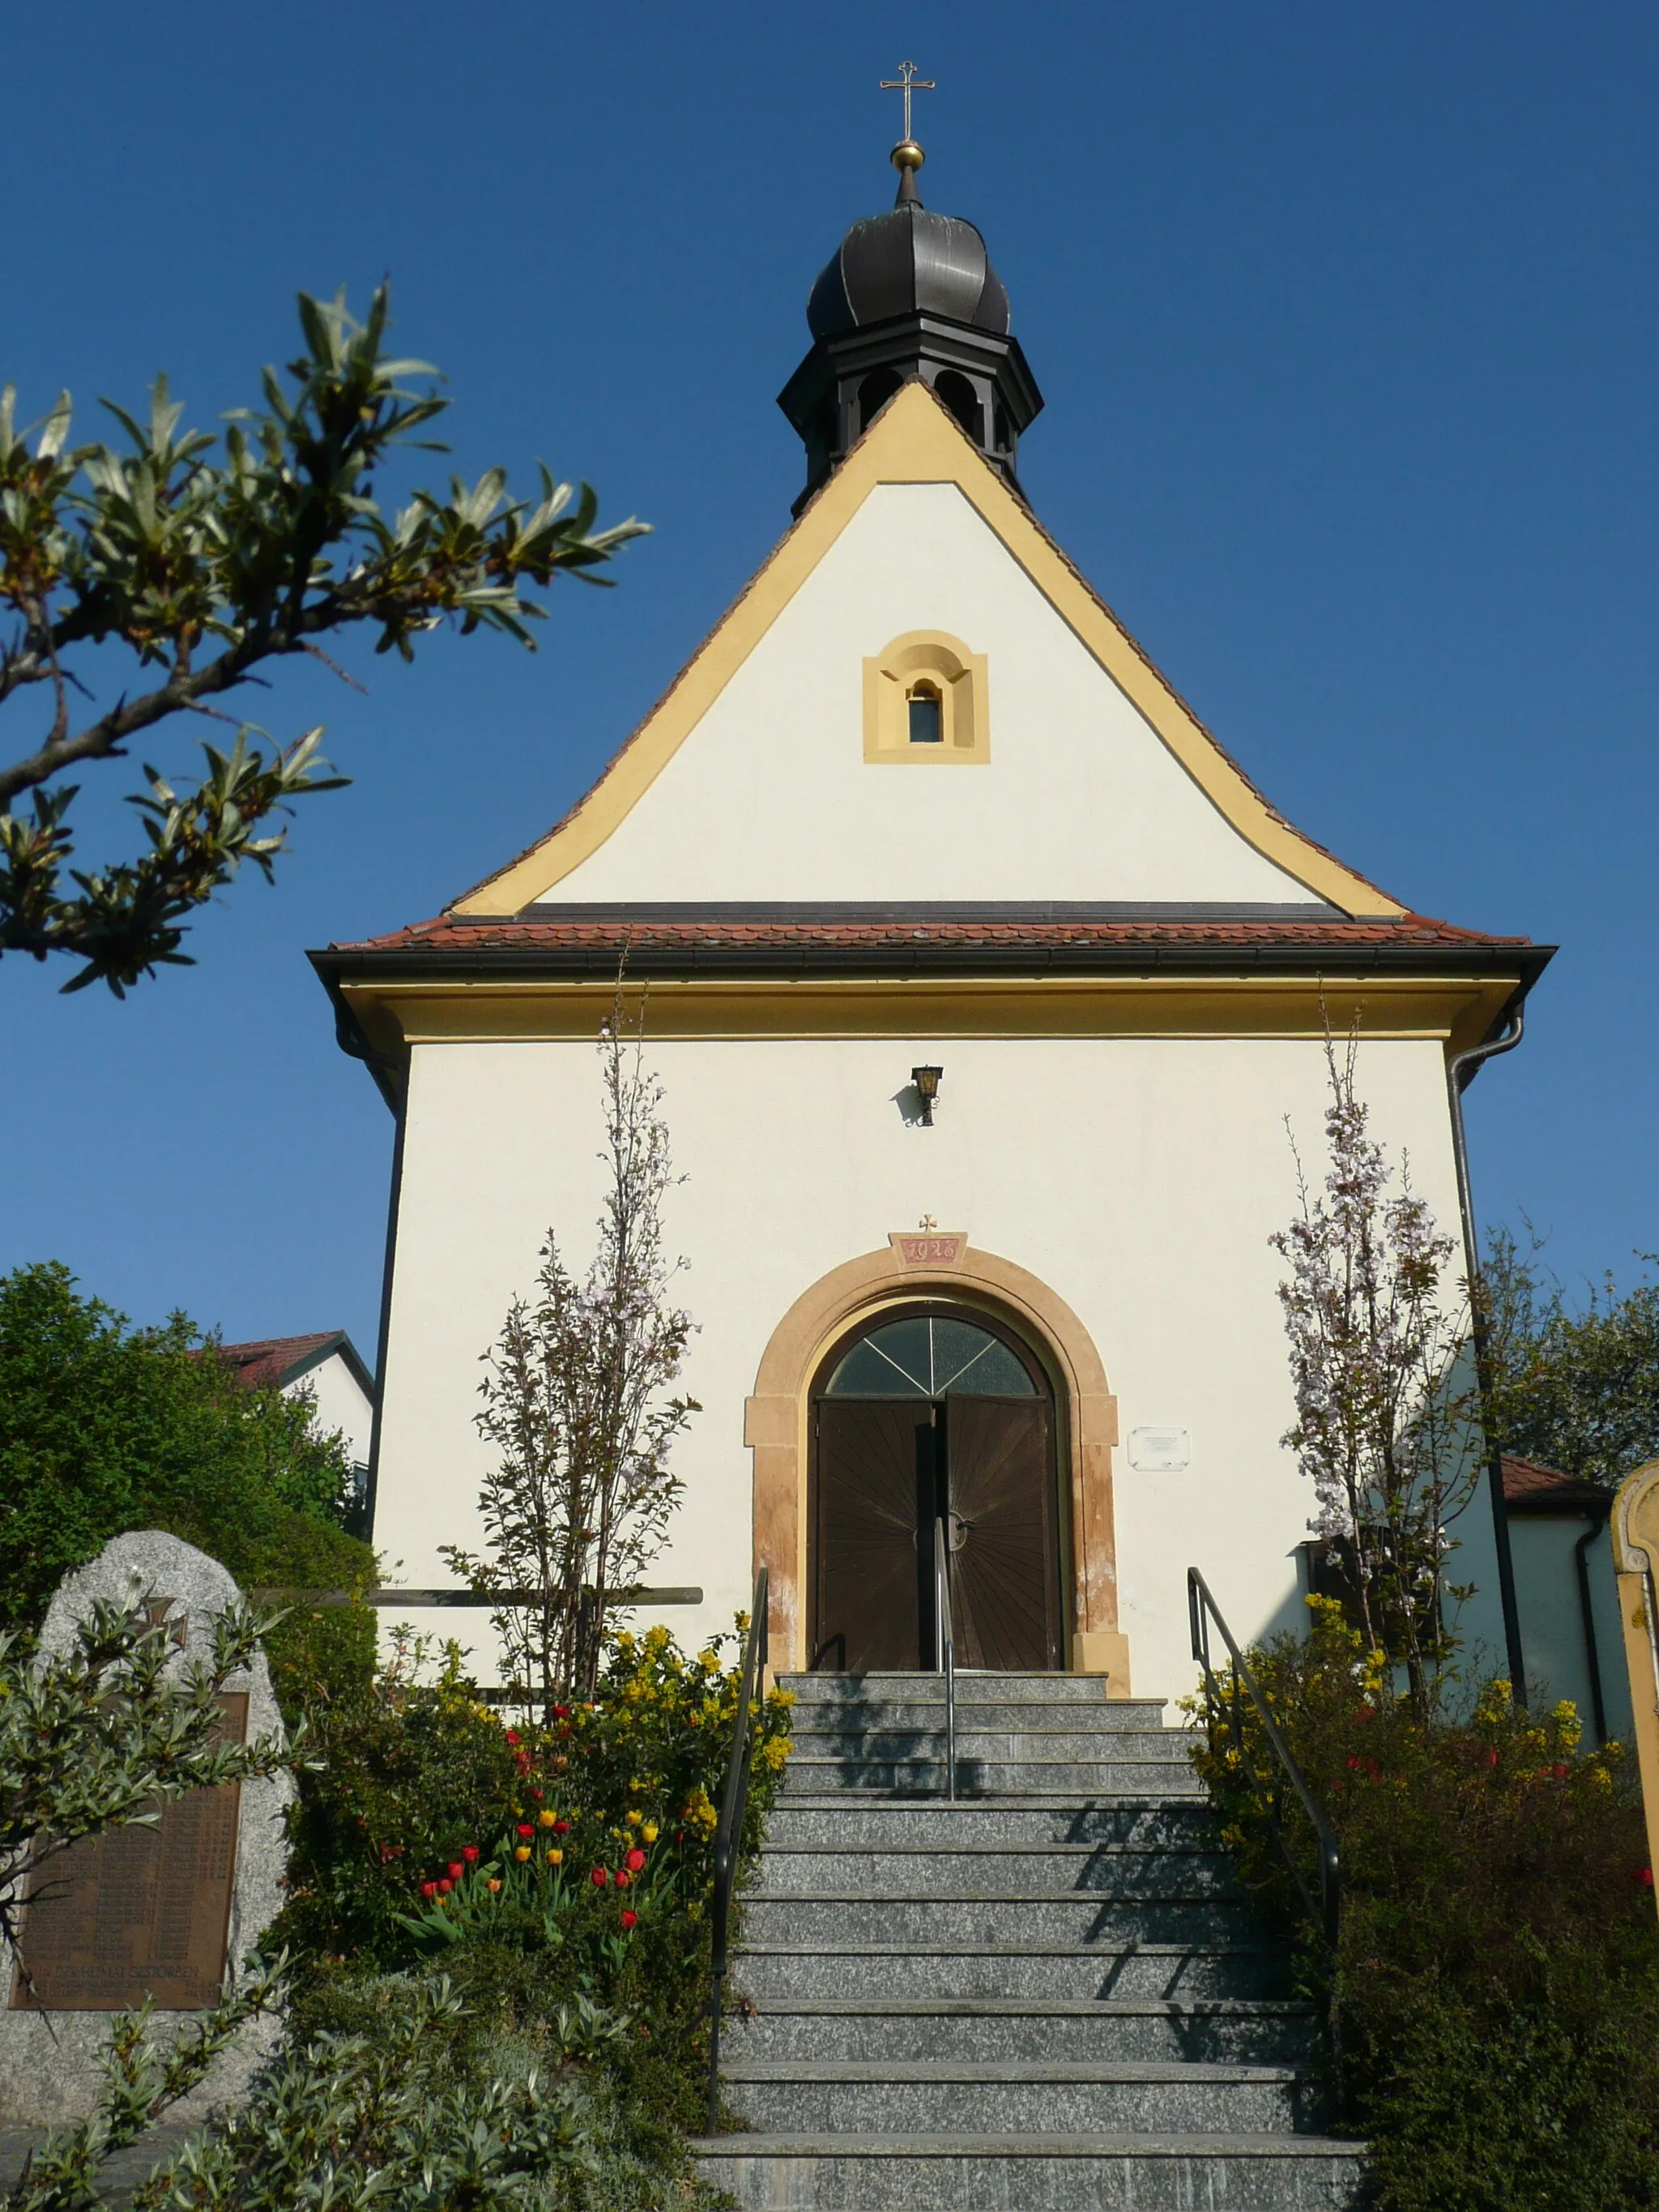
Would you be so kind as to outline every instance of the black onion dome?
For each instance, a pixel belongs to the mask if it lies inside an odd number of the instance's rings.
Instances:
[[[806,313],[813,338],[825,341],[893,319],[921,312],[1003,336],[1010,330],[1008,295],[989,261],[983,237],[970,222],[931,212],[915,201],[903,201],[890,212],[854,222],[812,288]]]

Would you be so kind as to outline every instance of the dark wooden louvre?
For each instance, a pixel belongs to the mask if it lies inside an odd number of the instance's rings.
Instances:
[[[873,1400],[825,1399],[817,1404],[817,1473],[813,1522],[814,1664],[856,1672],[933,1666],[931,1606],[922,1603],[921,1568],[933,1560],[916,1544],[918,1527],[935,1516],[932,1407],[925,1399]],[[931,1647],[922,1653],[925,1631]]]
[[[1062,1664],[1062,1633],[1051,1433],[1052,1409],[1044,1400],[951,1396],[947,1404],[948,1492],[952,1528],[951,1602],[958,1665],[995,1669],[1048,1669]]]

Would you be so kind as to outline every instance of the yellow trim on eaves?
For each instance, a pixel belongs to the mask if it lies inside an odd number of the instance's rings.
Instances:
[[[1322,976],[927,978],[652,979],[646,988],[653,1041],[874,1038],[1316,1038],[1358,1027],[1364,1040],[1435,1039],[1460,1050],[1486,1036],[1517,987],[1516,976],[1389,977],[1336,973]],[[445,980],[343,979],[339,988],[378,1049],[396,1059],[414,1044],[592,1041],[614,1004],[615,980],[536,980],[477,975]]]
[[[1235,830],[1265,858],[1347,915],[1395,917],[1407,909],[1310,842],[1273,812],[922,382],[903,386],[830,478],[655,708],[574,810],[529,851],[455,902],[450,911],[463,915],[514,914],[547,892],[605,842],[659,775],[828,552],[872,490],[884,483],[950,483],[959,489],[1058,613]]]

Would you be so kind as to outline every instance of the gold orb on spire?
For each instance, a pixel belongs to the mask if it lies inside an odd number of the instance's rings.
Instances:
[[[890,158],[894,167],[901,171],[916,172],[925,163],[925,154],[920,145],[912,139],[907,138],[898,143],[893,149]]]

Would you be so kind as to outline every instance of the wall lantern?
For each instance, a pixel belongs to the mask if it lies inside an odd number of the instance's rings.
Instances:
[[[921,1102],[921,1126],[930,1127],[933,1125],[933,1108],[943,1072],[942,1067],[936,1066],[923,1066],[912,1068],[911,1078]]]

